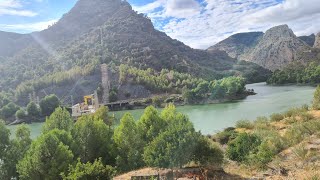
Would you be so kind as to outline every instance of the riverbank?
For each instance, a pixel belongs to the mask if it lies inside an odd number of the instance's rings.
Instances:
[[[155,95],[151,97],[136,100],[126,101],[121,101],[108,104],[108,107],[111,112],[129,110],[133,110],[144,109],[147,107],[152,105],[158,108],[163,108],[169,103],[171,103],[178,107],[178,106],[195,105],[217,104],[222,103],[230,102],[240,100],[242,100],[252,95],[256,95],[256,94],[252,88],[251,90],[247,90],[242,93],[243,94],[238,94],[234,96],[224,97],[225,98],[215,99],[211,98],[211,94],[207,94],[205,98],[198,99],[194,101],[190,102],[184,99],[182,95],[181,94],[161,95]]]

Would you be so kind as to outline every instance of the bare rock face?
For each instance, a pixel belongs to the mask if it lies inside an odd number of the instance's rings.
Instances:
[[[300,53],[308,51],[311,48],[307,44],[297,37],[290,28],[286,25],[280,25],[282,26],[277,26],[270,29],[266,32],[261,40],[248,54],[244,56],[247,60],[258,64],[268,69],[272,70],[280,69],[285,66],[292,62],[297,60],[301,60],[299,56]]]
[[[320,50],[320,32],[316,35],[316,39],[314,44],[314,48],[319,48]]]

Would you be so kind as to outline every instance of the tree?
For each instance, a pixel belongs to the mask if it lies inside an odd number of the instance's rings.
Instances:
[[[40,106],[41,112],[44,116],[48,116],[52,114],[50,113],[53,113],[56,108],[60,106],[60,102],[57,96],[52,94],[52,95],[47,96],[40,101]]]
[[[5,124],[1,119],[0,121],[0,159],[3,159],[4,153],[8,146],[10,141],[9,142],[10,132],[6,127]]]
[[[72,130],[74,125],[74,122],[69,112],[64,108],[59,107],[49,116],[51,117],[47,118],[42,131],[44,133],[51,131],[49,130],[57,129],[64,130],[68,132]]]
[[[25,111],[22,109],[19,110],[15,113],[16,119],[22,120],[26,119],[27,116]]]
[[[152,106],[150,106],[146,108],[143,114],[138,122],[138,128],[140,133],[142,133],[142,139],[147,143],[151,142],[154,138],[155,138],[164,130],[167,125],[167,123],[161,118],[160,117],[157,110]]]
[[[27,106],[27,112],[28,116],[34,120],[35,120],[40,117],[41,111],[40,113],[40,109],[36,103],[32,102],[30,102]]]
[[[109,116],[108,111],[109,113],[109,111],[108,107],[104,106],[100,107],[93,115],[94,119],[97,120],[101,119],[102,120],[110,127],[113,125],[113,120],[114,118]]]
[[[93,163],[87,162],[89,163],[82,163],[79,158],[78,161],[76,165],[75,166],[71,166],[70,165],[69,170],[67,175],[62,175],[64,180],[88,180],[92,179],[101,180],[111,180],[115,173],[116,172],[114,168],[110,166],[104,166],[102,162],[101,157],[99,160],[95,160]]]
[[[0,115],[4,118],[9,118],[14,116],[16,112],[21,108],[15,104],[11,102],[10,103],[4,106],[0,111]]]
[[[203,136],[199,134],[199,136],[197,140],[196,150],[193,159],[193,161],[201,165],[207,166],[210,165],[220,166],[222,164],[224,156],[223,151],[215,144],[206,137]]]
[[[145,149],[143,156],[145,163],[149,166],[167,168],[177,167],[181,167],[192,160],[194,154],[196,150],[197,141],[198,137],[198,133],[196,133],[191,122],[185,117],[179,116],[175,116],[180,118],[170,120],[170,122],[167,129],[161,132]]]
[[[18,177],[16,166],[18,162],[22,159],[29,148],[31,144],[32,141],[30,137],[30,129],[25,125],[19,125],[16,131],[15,138],[16,139],[11,140],[9,145],[5,152],[4,151],[3,164],[1,168],[2,170],[1,178],[2,177],[7,179],[16,178]]]
[[[76,155],[80,158],[82,162],[86,163],[87,162],[94,162],[96,158],[102,157],[102,161],[104,162],[114,163],[114,157],[113,153],[114,151],[113,146],[114,144],[112,138],[113,131],[104,123],[102,119],[95,119],[91,116],[83,116],[78,119],[72,132],[73,137],[77,145],[77,150]]]
[[[143,166],[144,164],[142,158],[144,143],[141,138],[138,127],[137,127],[136,123],[131,114],[127,113],[122,118],[120,122],[120,124],[115,130],[113,138],[115,142],[117,149],[117,153],[116,164],[119,169],[124,172],[139,168]]]
[[[28,180],[31,179],[35,180],[50,179],[61,179],[61,173],[66,173],[70,164],[73,162],[74,155],[70,148],[73,140],[70,134],[62,130],[55,129],[47,133],[42,135],[36,140],[32,143],[30,148],[27,152],[23,159],[17,164],[17,171],[19,174],[20,179],[24,180],[24,179]]]

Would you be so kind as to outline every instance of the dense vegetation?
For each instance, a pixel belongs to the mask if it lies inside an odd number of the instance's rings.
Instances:
[[[24,125],[20,126],[16,132],[15,138],[10,139],[10,133],[2,122],[0,122],[0,159],[2,159],[0,166],[0,177],[7,179],[18,177],[22,179],[111,179],[116,174],[146,166],[161,167],[165,168],[170,167],[180,167],[192,161],[198,164],[210,164],[221,165],[223,158],[222,151],[205,137],[196,132],[192,124],[186,116],[177,112],[173,105],[169,105],[160,113],[153,107],[146,108],[144,113],[138,121],[134,120],[131,114],[124,115],[120,122],[119,126],[115,128],[111,125],[112,119],[108,116],[108,112],[106,108],[102,108],[96,113],[91,115],[83,116],[75,123],[68,112],[62,108],[57,108],[45,122],[41,135],[36,139],[32,141],[30,138],[30,130]]]
[[[9,97],[6,94],[2,93],[0,95],[1,110],[0,108],[0,119],[7,120],[5,121],[10,122],[16,120],[24,121],[29,123],[30,122],[34,122],[39,121],[47,116],[49,116],[59,105],[60,107],[60,101],[56,95],[50,95],[45,97],[40,101],[39,105],[32,101],[28,104],[26,108],[20,107],[11,101]]]
[[[300,63],[293,63],[289,65],[281,70],[276,70],[273,74],[268,80],[267,82],[270,84],[287,84],[291,83],[308,84],[319,84],[320,82],[320,65],[317,64],[319,63],[313,62],[307,65],[304,65]]]
[[[237,77],[233,76],[224,78],[220,80],[208,81],[201,78],[194,78],[189,74],[181,73],[171,70],[171,71],[164,69],[159,73],[156,72],[151,69],[143,70],[133,67],[126,65],[121,65],[119,69],[120,78],[119,79],[120,83],[124,83],[128,82],[143,85],[152,91],[157,92],[168,92],[173,93],[182,94],[186,102],[191,103],[196,103],[205,99],[211,98],[212,99],[221,99],[235,97],[243,94],[245,90],[245,79],[241,77]]]

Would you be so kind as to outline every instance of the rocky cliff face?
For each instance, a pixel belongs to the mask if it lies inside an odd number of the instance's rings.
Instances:
[[[316,36],[314,46],[312,47],[320,49],[320,31]]]
[[[225,40],[213,46],[208,49],[209,53],[213,49],[218,49],[226,51],[229,55],[238,59],[239,60],[243,60],[253,62],[264,67],[273,71],[281,68],[294,61],[308,62],[313,56],[313,54],[307,54],[311,52],[311,47],[307,43],[313,44],[312,37],[306,37],[298,38],[293,32],[287,25],[280,25],[267,30],[265,34],[261,33],[243,33],[232,36]],[[304,42],[302,39],[306,40],[308,42]]]
[[[213,46],[209,47],[207,51],[212,52],[215,50],[219,50],[227,52],[227,54],[231,57],[239,59],[242,54],[246,53],[260,41],[263,36],[263,32],[251,32],[247,33],[240,33],[233,35],[226,39]]]
[[[300,52],[308,51],[310,48],[303,41],[296,37],[292,30],[286,25],[282,25],[280,26],[274,27],[270,29],[266,32],[261,40],[247,55],[243,57],[252,62],[254,62],[262,66],[271,70],[281,69],[281,68],[294,61],[297,60]]]

